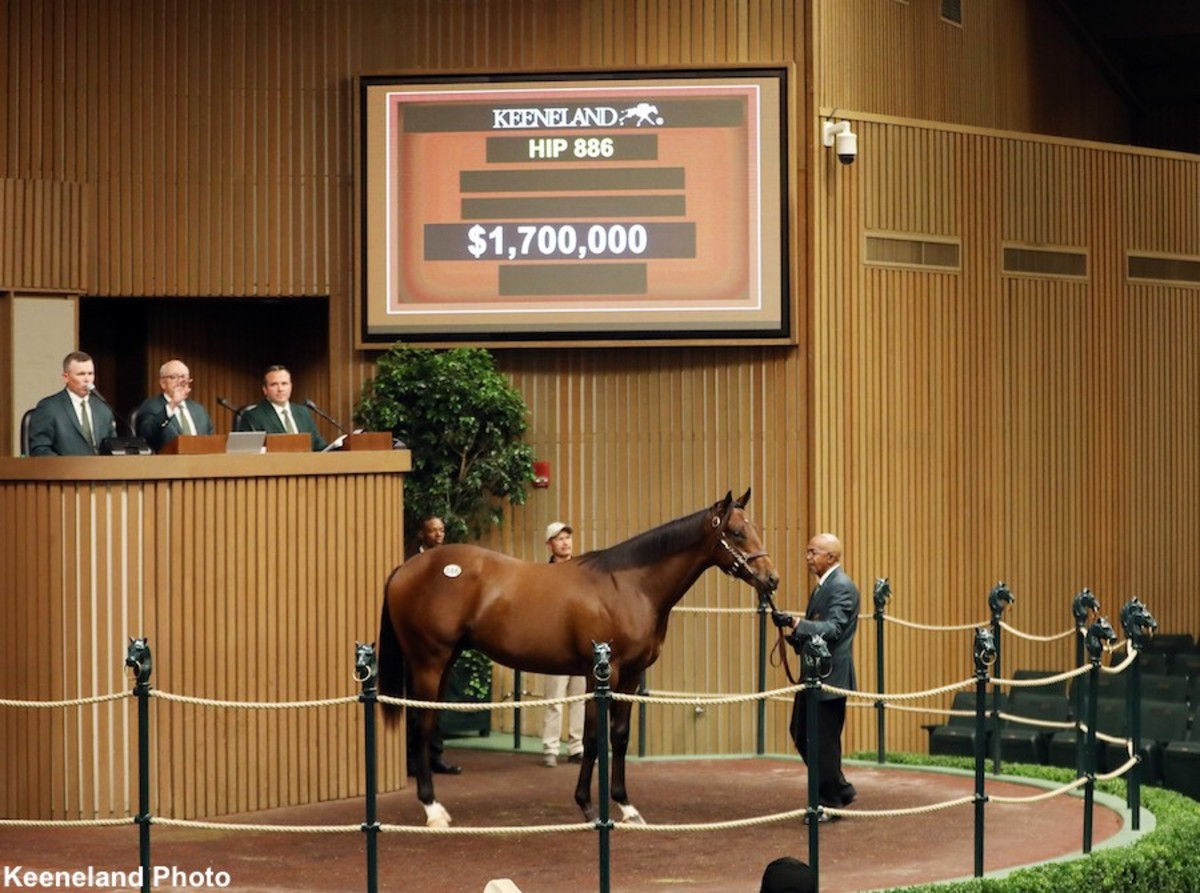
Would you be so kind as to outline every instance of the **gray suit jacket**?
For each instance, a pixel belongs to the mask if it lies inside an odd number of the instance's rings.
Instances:
[[[860,604],[860,594],[853,580],[839,566],[813,591],[805,615],[788,639],[798,653],[802,653],[803,644],[813,635],[821,635],[830,649],[832,660],[832,670],[829,676],[822,679],[822,683],[848,690],[857,690],[856,675],[853,660],[853,643],[857,629]],[[822,688],[819,700],[830,700],[845,696],[827,692]]]
[[[39,401],[30,423],[30,456],[90,456],[96,453],[85,437],[68,390],[64,389]],[[105,438],[116,436],[115,420],[110,409],[100,399],[89,398],[89,406],[95,440],[97,445]]]

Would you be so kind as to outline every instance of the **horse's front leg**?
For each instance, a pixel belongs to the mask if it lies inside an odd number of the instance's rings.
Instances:
[[[644,823],[639,811],[630,804],[627,794],[625,776],[626,755],[630,736],[630,720],[632,703],[624,701],[611,701],[610,734],[612,759],[610,779],[611,797],[621,808],[624,822]],[[596,821],[599,817],[599,810],[591,801],[591,781],[598,750],[596,734],[597,724],[596,701],[587,702],[584,738],[584,751],[574,798],[588,821]]]
[[[627,701],[615,701],[612,705],[611,730],[612,757],[611,792],[612,799],[621,807],[625,823],[646,824],[640,813],[629,801],[626,785],[626,757],[630,736],[630,722],[632,703]]]

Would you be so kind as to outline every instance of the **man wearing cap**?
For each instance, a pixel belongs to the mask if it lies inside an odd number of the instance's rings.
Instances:
[[[543,739],[543,767],[552,768],[557,766],[561,742],[563,706],[557,704],[546,708],[544,716]],[[572,527],[560,520],[548,524],[545,533],[545,541],[550,552],[549,563],[556,563],[571,560],[573,548]],[[568,760],[572,763],[582,762],[585,703],[581,701],[570,704],[568,712]],[[586,679],[581,676],[547,676],[545,682],[545,698],[552,699],[580,695],[586,693]]]

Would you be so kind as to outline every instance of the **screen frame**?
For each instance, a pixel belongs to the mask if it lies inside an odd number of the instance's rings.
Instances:
[[[413,73],[365,75],[357,77],[356,227],[355,272],[358,349],[376,349],[404,343],[435,347],[459,346],[465,343],[495,348],[521,346],[796,345],[795,300],[791,291],[803,280],[796,275],[791,210],[795,206],[792,146],[793,72],[790,63],[625,70],[554,70],[508,73]],[[428,91],[496,93],[530,90],[579,90],[581,84],[593,91],[615,88],[667,91],[695,85],[753,89],[758,115],[753,123],[762,160],[754,168],[757,193],[747,186],[748,201],[757,197],[760,232],[755,269],[760,279],[753,309],[731,321],[701,307],[630,315],[633,321],[618,319],[619,311],[605,316],[592,307],[519,308],[519,324],[514,324],[513,305],[471,310],[469,327],[452,324],[435,308],[426,314],[418,308],[409,309],[402,325],[389,318],[387,289],[380,286],[382,266],[396,263],[387,252],[387,240],[373,237],[381,213],[402,216],[379,196],[389,193],[379,182],[389,163],[379,137],[389,126],[388,94],[422,94]]]

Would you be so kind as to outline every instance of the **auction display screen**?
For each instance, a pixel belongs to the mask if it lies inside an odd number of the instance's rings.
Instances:
[[[500,79],[369,77],[361,78],[361,309],[363,342],[556,340],[610,342],[673,339],[785,339],[789,338],[786,157],[786,81],[783,69],[727,69],[696,72],[506,76]]]

